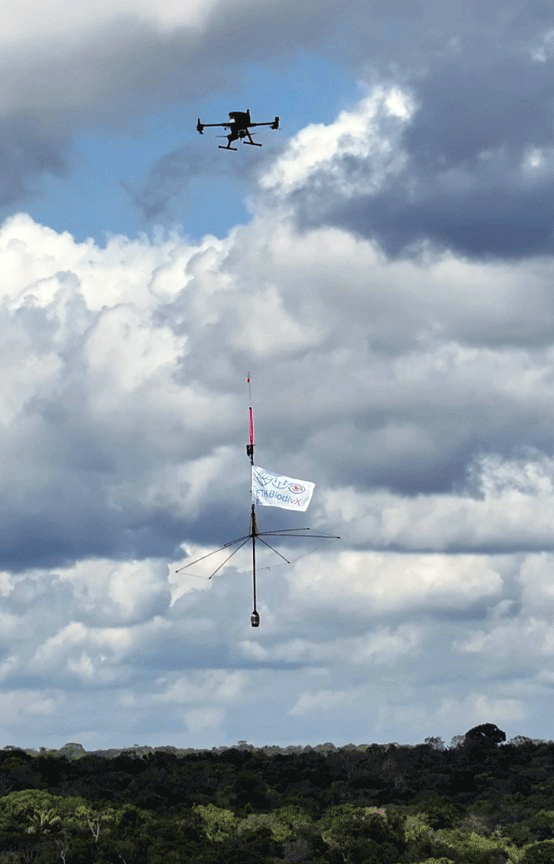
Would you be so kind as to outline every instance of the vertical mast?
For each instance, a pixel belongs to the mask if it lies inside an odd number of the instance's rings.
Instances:
[[[246,452],[250,459],[251,465],[252,467],[254,464],[254,419],[252,403],[251,382],[251,375],[249,371],[246,380],[249,390],[249,444],[246,445]]]
[[[256,585],[256,544],[257,528],[255,506],[255,501],[252,497],[251,509],[250,530],[250,535],[252,539],[252,565],[253,587],[253,611],[251,615],[251,623],[252,627],[259,627],[260,617],[257,608]],[[246,446],[246,452],[250,459],[251,472],[254,466],[254,449],[255,445],[254,434],[254,418],[252,402],[251,383],[251,375],[249,371],[246,379],[249,389],[249,442]]]

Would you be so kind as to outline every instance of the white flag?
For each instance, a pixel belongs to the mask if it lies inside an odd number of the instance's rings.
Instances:
[[[308,507],[315,487],[314,483],[275,474],[257,466],[252,466],[252,488],[253,502],[257,501],[263,505],[279,507],[292,510],[306,511]]]

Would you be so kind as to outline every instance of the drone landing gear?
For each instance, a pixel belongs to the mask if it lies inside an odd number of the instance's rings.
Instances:
[[[218,145],[219,149],[232,150],[236,151],[237,149],[230,146]]]
[[[246,140],[241,143],[246,144],[248,144],[254,146],[263,146],[261,143],[252,141],[246,141]]]

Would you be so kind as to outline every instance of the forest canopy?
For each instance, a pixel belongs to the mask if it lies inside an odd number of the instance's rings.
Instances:
[[[554,743],[519,737],[507,742],[505,732],[490,723],[475,727],[448,746],[433,736],[416,746],[384,744],[257,749],[243,741],[233,748],[182,752],[141,747],[106,754],[86,753],[80,745],[66,745],[65,752],[43,751],[37,754],[11,747],[0,750],[0,862],[61,862],[65,864],[170,864],[184,861],[253,864],[296,862],[342,864],[536,864],[554,861]]]

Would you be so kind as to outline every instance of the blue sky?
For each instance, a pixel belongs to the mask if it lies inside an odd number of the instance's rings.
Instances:
[[[12,3],[0,41],[0,346],[0,741],[21,746],[59,746],[77,740],[88,749],[141,743],[209,747],[245,740],[258,745],[445,740],[487,721],[514,735],[549,738],[554,676],[554,437],[554,319],[551,300],[554,233],[554,13],[538,1],[478,2],[318,0],[303,4],[218,0],[173,5],[163,0],[98,0],[75,14],[58,0]],[[304,525],[342,537],[336,544],[282,543],[290,563],[260,555],[259,630],[251,629],[250,558],[245,548],[211,581],[209,564],[180,569],[248,529],[249,486],[246,372],[253,371],[258,465],[317,485],[306,516],[263,507],[261,528]],[[254,119],[282,118],[280,131],[260,130],[263,147],[218,151],[217,129],[197,135],[195,120],[216,121],[248,107]]]

